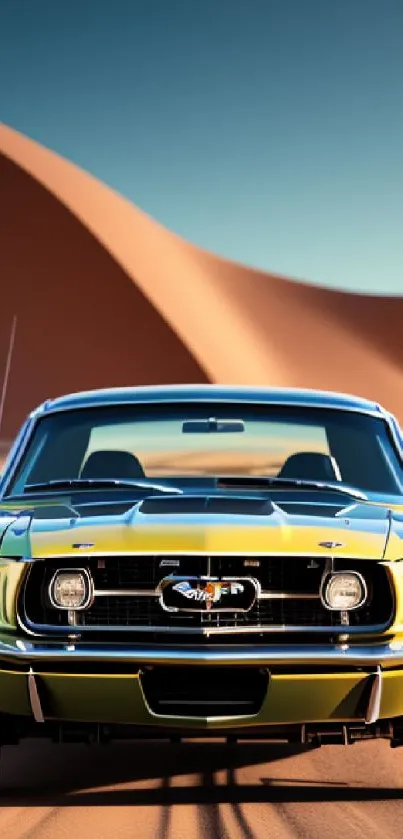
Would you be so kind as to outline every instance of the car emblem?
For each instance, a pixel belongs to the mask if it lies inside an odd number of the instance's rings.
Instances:
[[[257,583],[251,578],[221,580],[192,577],[187,578],[169,577],[162,581],[160,603],[166,611],[190,611],[194,612],[219,611],[244,612],[249,611],[255,602],[257,591]]]
[[[324,547],[330,549],[338,548],[340,547],[344,547],[345,545],[346,544],[334,541],[326,541],[318,543],[320,547]]]
[[[162,559],[159,564],[159,567],[179,567],[180,565],[180,560],[176,559]]]

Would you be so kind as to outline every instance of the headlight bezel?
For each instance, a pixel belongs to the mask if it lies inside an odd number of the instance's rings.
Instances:
[[[79,567],[71,568],[58,568],[53,574],[48,586],[48,597],[50,605],[57,611],[72,612],[84,611],[92,605],[94,597],[94,586],[91,574],[87,568]],[[85,597],[80,606],[64,605],[60,605],[56,600],[54,594],[54,589],[57,578],[64,575],[69,576],[79,575],[83,577],[85,586]]]
[[[328,571],[323,577],[320,590],[320,596],[322,604],[328,611],[335,612],[352,612],[362,607],[368,601],[368,588],[365,579],[361,573],[355,570],[344,569],[340,570]],[[332,581],[340,577],[353,577],[358,580],[361,591],[361,597],[357,604],[351,606],[339,607],[341,605],[331,606],[327,598],[327,590]]]

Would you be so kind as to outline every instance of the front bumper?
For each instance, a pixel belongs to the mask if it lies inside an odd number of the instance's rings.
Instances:
[[[38,722],[49,721],[87,723],[124,724],[157,729],[200,731],[212,730],[261,729],[281,725],[301,725],[313,723],[361,723],[366,725],[403,716],[403,645],[396,642],[341,647],[325,645],[307,646],[215,646],[210,648],[170,645],[162,646],[45,642],[2,635],[0,642],[0,713],[34,718]],[[247,716],[192,716],[154,713],[148,704],[142,685],[142,673],[146,667],[171,666],[173,681],[177,668],[196,666],[206,668],[214,691],[213,667],[265,667],[270,675],[267,691],[258,713]]]

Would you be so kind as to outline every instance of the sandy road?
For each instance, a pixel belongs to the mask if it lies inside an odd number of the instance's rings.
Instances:
[[[315,751],[300,751],[286,747],[266,746],[261,744],[230,746],[213,743],[193,743],[181,745],[126,743],[106,747],[60,746],[29,742],[18,748],[4,748],[1,765],[0,830],[1,839],[82,839],[225,839],[247,839],[299,837],[332,839],[347,836],[370,839],[381,836],[401,839],[403,832],[403,750],[391,750],[386,743],[364,743],[345,748],[327,746]]]

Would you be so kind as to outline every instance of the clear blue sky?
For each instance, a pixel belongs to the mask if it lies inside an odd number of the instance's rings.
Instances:
[[[0,0],[0,120],[54,149],[105,181],[175,232],[219,254],[256,266],[321,284],[374,292],[403,293],[403,0]]]

